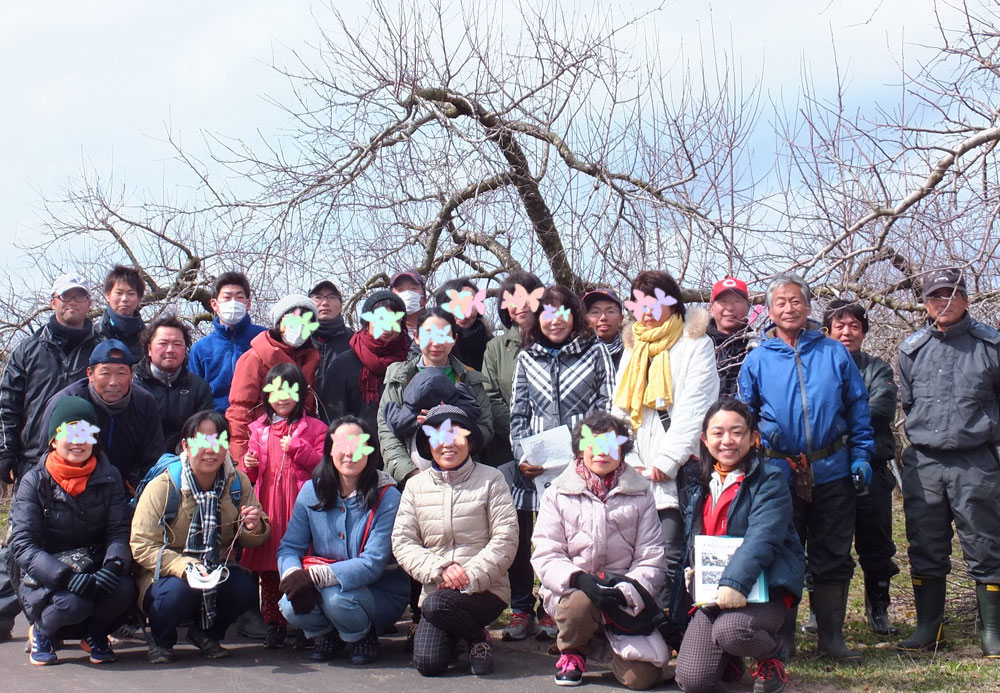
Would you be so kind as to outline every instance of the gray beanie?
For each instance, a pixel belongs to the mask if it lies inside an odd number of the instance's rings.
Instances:
[[[302,309],[303,313],[307,311],[311,312],[315,318],[318,313],[315,303],[305,295],[297,294],[290,294],[276,302],[272,307],[270,312],[272,329],[276,331],[280,331],[280,322],[282,317],[298,308]]]

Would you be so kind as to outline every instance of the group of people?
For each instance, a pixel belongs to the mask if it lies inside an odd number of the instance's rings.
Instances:
[[[922,275],[928,324],[900,345],[898,392],[891,366],[862,350],[870,319],[859,302],[831,301],[815,323],[810,287],[796,275],[778,275],[765,290],[766,319],[752,308],[747,284],[732,276],[714,284],[708,310],[685,303],[680,287],[667,271],[642,271],[634,278],[624,301],[609,287],[578,295],[526,272],[510,272],[497,291],[497,335],[486,314],[486,291],[467,278],[445,282],[432,297],[420,273],[403,271],[362,300],[357,333],[346,327],[341,293],[329,279],[271,305],[268,325],[252,324],[250,283],[241,272],[224,272],[214,284],[212,332],[192,344],[191,327],[171,314],[145,324],[139,312],[146,284],[136,269],[117,265],[105,278],[105,315],[94,325],[90,289],[79,277],[61,276],[53,284],[50,321],[12,350],[0,381],[0,477],[16,486],[0,568],[0,635],[9,638],[17,612],[28,618],[31,664],[51,664],[61,641],[78,638],[94,664],[115,661],[109,636],[128,622],[149,622],[149,662],[172,663],[179,630],[208,659],[228,655],[221,642],[234,621],[272,648],[309,646],[311,659],[371,664],[409,604],[412,663],[425,677],[442,674],[466,651],[472,674],[490,674],[494,656],[489,626],[510,607],[503,640],[551,639],[557,652],[555,683],[579,685],[590,661],[607,661],[623,686],[642,690],[660,683],[676,650],[676,681],[684,691],[706,691],[744,676],[746,657],[754,661],[754,691],[780,691],[795,647],[797,610],[805,585],[820,650],[842,663],[861,658],[842,638],[855,545],[864,574],[867,623],[880,636],[898,633],[888,618],[889,580],[897,573],[891,523],[897,392],[906,418],[902,484],[918,628],[897,648],[914,652],[940,647],[953,520],[979,597],[983,654],[1000,657],[1000,463],[1000,332],[973,319],[962,272],[945,267]],[[737,546],[707,595],[697,558],[698,537],[737,537]]]

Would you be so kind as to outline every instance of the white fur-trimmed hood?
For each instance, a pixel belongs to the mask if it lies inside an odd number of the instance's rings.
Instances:
[[[684,326],[684,336],[688,338],[695,339],[702,337],[706,334],[710,318],[709,312],[705,309],[697,306],[687,308]],[[623,325],[622,334],[623,344],[626,350],[631,351],[634,346],[634,336],[631,327],[634,323],[634,319],[630,319]]]

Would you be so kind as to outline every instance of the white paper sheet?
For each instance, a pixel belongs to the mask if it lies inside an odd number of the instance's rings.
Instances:
[[[743,542],[743,537],[696,535],[694,545],[694,560],[695,576],[692,596],[696,604],[714,603],[716,593],[723,573],[733,555]],[[747,603],[761,603],[769,600],[766,577],[762,571],[747,598]]]
[[[533,479],[539,500],[547,488],[565,468],[567,464],[572,463],[575,458],[572,449],[570,429],[563,425],[523,439],[521,444],[523,455],[531,464],[539,465],[544,468],[543,473]]]

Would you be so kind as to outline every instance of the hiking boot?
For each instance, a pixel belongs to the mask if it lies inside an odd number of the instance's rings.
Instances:
[[[729,655],[725,655],[726,660],[721,679],[725,683],[736,683],[743,679],[746,669],[743,658]]]
[[[554,620],[550,615],[544,614],[538,621],[537,631],[535,635],[536,639],[540,641],[553,641],[557,638],[558,632],[558,628]]]
[[[263,642],[264,649],[279,649],[283,648],[287,635],[287,629],[283,626],[269,625],[266,635]]]
[[[341,638],[338,631],[334,630],[316,638],[314,646],[308,657],[313,661],[322,662],[329,661],[335,658],[347,645]]]
[[[752,675],[754,680],[754,684],[753,689],[754,693],[777,693],[783,690],[788,681],[788,677],[783,664],[778,658],[770,658],[759,661],[757,666]]]
[[[116,660],[116,656],[111,647],[111,645],[107,636],[87,635],[81,642],[81,648],[85,651],[89,653],[89,661],[93,664],[98,664],[111,663]]]
[[[586,671],[585,657],[577,653],[562,653],[556,664],[556,672],[554,679],[556,684],[562,686],[575,686],[580,685],[583,681],[583,675]]]
[[[236,622],[236,629],[238,634],[253,640],[262,640],[266,637],[268,630],[268,626],[264,621],[259,609],[251,609],[239,616]]]
[[[41,632],[33,625],[29,626],[28,641],[30,646],[29,661],[32,665],[41,666],[57,663],[57,657],[55,648],[52,640]]]
[[[873,633],[884,636],[898,635],[899,630],[889,622],[888,609],[890,603],[889,588],[889,578],[878,579],[865,575],[865,608],[868,624]]]
[[[502,631],[502,641],[520,641],[526,639],[529,635],[533,635],[536,631],[535,617],[533,613],[517,611],[512,611],[511,617],[508,626]]]
[[[1000,585],[992,584],[984,584],[976,583],[977,599],[981,621],[980,638],[983,655],[988,658],[1000,658]]]
[[[814,584],[813,595],[815,599],[813,606],[816,615],[819,650],[826,653],[840,663],[854,663],[860,661],[862,655],[857,651],[848,649],[843,638],[843,625],[845,621],[849,582]]]
[[[353,643],[349,662],[353,665],[366,665],[371,664],[377,661],[380,650],[380,644],[374,629],[368,631],[363,638]]]
[[[896,649],[900,652],[917,652],[927,650],[935,650],[944,646],[943,631],[943,623],[946,589],[946,581],[944,577],[933,577],[913,575],[911,578],[917,615],[917,627],[909,637],[897,644]]]
[[[489,633],[485,631],[485,640],[473,643],[471,645],[469,653],[469,661],[471,673],[477,676],[481,676],[491,674],[494,669],[494,664],[492,640]]]
[[[186,640],[200,650],[203,656],[207,659],[219,659],[228,657],[230,653],[216,640],[202,630],[193,626],[188,628]]]
[[[169,664],[174,662],[175,658],[173,647],[165,647],[156,645],[151,643],[148,647],[148,662],[151,664]]]

